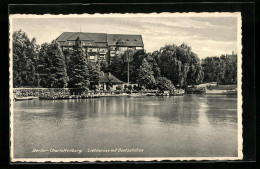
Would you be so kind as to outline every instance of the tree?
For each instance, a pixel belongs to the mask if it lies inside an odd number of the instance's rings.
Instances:
[[[84,48],[82,46],[80,38],[78,37],[75,42],[75,44],[73,47],[73,51],[71,57],[70,55],[70,60],[68,64],[68,71],[69,81],[68,86],[72,88],[87,88],[89,84],[89,73],[87,65],[87,60]]]
[[[168,79],[164,77],[160,77],[156,79],[156,86],[160,91],[169,90],[170,90],[170,91],[175,89],[175,88],[172,82]]]
[[[157,60],[156,62],[156,57],[152,54],[149,53],[147,59],[147,60],[149,64],[152,68],[153,74],[154,72],[154,77],[156,78],[161,77],[161,71],[159,66],[158,65]]]
[[[114,75],[119,79],[123,81],[127,81],[127,72],[125,70],[125,65],[121,57],[122,56],[116,55],[115,55],[113,60],[111,64],[108,66],[108,70],[110,70],[107,72],[112,72],[113,74]]]
[[[112,72],[116,77],[123,81],[133,82],[137,82],[137,71],[135,70],[139,69],[140,65],[142,64],[142,60],[145,58],[147,58],[148,54],[144,51],[146,50],[139,50],[135,51],[131,50],[127,50],[126,52],[121,55],[116,55],[113,60],[111,64],[108,67],[108,72]],[[153,69],[157,69],[155,64],[154,67],[152,66]]]
[[[39,55],[39,61],[38,66],[40,81],[40,85],[41,87],[54,88],[63,88],[67,86],[67,84],[68,80],[66,67],[65,58],[59,44],[55,41],[52,41],[51,44],[46,43],[42,44]]]
[[[37,62],[38,56],[38,51],[39,47],[36,43],[36,39],[34,37],[31,41],[28,37],[26,33],[21,30],[13,32],[13,49],[12,47],[13,53],[13,83],[14,87],[37,87],[38,85]]]
[[[131,76],[130,80],[133,82],[137,82],[137,78],[138,74],[136,70],[139,69],[140,65],[141,66],[143,59],[148,59],[148,55],[144,49],[140,49],[142,50],[138,50],[134,53],[132,61],[130,64],[131,69],[132,71],[130,72]]]
[[[174,85],[184,86],[192,84],[198,84],[202,81],[203,77],[203,74],[202,69],[200,65],[200,61],[198,57],[187,44],[184,43],[179,46],[174,45],[176,44],[170,45],[165,45],[165,46],[161,48],[159,52],[157,51],[152,54],[156,61],[161,71],[161,76],[165,77],[172,81]]]
[[[100,62],[100,71],[102,71],[106,73],[110,72],[109,71],[109,66],[107,62]]]
[[[56,41],[52,41],[49,47],[49,57],[51,57],[52,61],[51,73],[54,78],[54,81],[52,87],[57,88],[63,88],[67,86],[68,80],[67,71],[66,67],[65,58],[62,51],[60,46]]]
[[[130,62],[132,62],[134,53],[133,50],[126,50],[122,55],[121,57],[123,61],[123,62],[127,63],[127,81],[129,84],[130,80],[129,82],[130,78],[129,80],[130,73],[129,70],[130,72]]]
[[[196,54],[192,52],[191,51],[190,58],[190,63],[188,67],[189,71],[188,69],[187,80],[187,84],[199,84],[203,82],[204,74],[202,70],[202,69],[199,58],[198,58],[197,54]]]
[[[89,79],[92,83],[93,81],[93,85],[98,85],[99,81],[99,77],[102,75],[101,72],[100,67],[101,67],[99,62],[95,63],[89,63],[88,65],[89,75]]]
[[[137,71],[138,72],[137,75],[137,82],[141,85],[145,86],[147,88],[151,88],[153,87],[155,83],[155,79],[153,75],[153,72],[151,67],[147,61],[146,59],[143,59],[142,63]]]
[[[212,82],[214,81],[218,83],[216,84],[236,84],[237,82],[237,55],[222,55],[219,57],[208,57],[202,60],[202,69],[204,73],[204,82]]]

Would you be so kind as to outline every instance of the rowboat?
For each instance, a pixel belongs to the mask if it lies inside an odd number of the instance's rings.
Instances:
[[[145,95],[147,96],[155,96],[157,94],[149,93],[147,94]]]
[[[160,93],[156,93],[155,96],[169,96],[169,94]]]
[[[15,99],[14,97],[15,101],[21,101],[28,100],[32,100],[34,98],[32,97],[21,97],[19,98],[15,97]]]
[[[183,96],[185,92],[183,89],[176,89],[178,90],[174,90],[173,95],[174,96]]]

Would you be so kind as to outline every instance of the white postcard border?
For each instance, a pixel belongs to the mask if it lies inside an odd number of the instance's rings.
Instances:
[[[56,15],[46,14],[42,15],[28,14],[19,14],[9,15],[9,51],[9,89],[10,111],[10,158],[11,162],[69,162],[107,162],[120,161],[124,162],[129,161],[161,161],[165,160],[178,161],[188,161],[193,160],[197,161],[208,160],[216,160],[220,161],[233,160],[243,160],[243,153],[242,120],[242,103],[243,105],[242,96],[242,20],[240,12],[219,12],[209,13],[205,12],[201,13],[187,12],[189,13],[153,13],[145,14],[139,13],[135,14],[131,13],[117,14],[113,13],[107,14],[102,14],[98,13],[94,14],[76,14],[62,15],[64,14]],[[12,48],[12,35],[13,31],[12,24],[14,18],[83,18],[86,17],[236,17],[237,19],[237,81],[238,85],[237,89],[238,91],[237,96],[238,100],[237,105],[238,141],[238,157],[143,157],[131,158],[126,157],[96,158],[14,158],[13,135],[14,137],[13,126],[14,122],[13,117],[13,81],[13,77]]]

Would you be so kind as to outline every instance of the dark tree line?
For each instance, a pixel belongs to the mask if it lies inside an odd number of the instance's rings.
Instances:
[[[184,87],[188,85],[194,85],[206,82],[216,81],[220,83],[227,84],[236,83],[236,56],[209,57],[203,60],[202,65],[199,58],[192,50],[189,46],[184,43],[179,46],[174,44],[170,45],[166,45],[159,50],[152,53],[147,53],[144,49],[135,51],[129,50],[120,55],[116,55],[110,65],[105,62],[89,63],[87,59],[85,49],[82,47],[80,39],[78,38],[72,50],[62,51],[60,46],[55,40],[50,43],[45,43],[40,46],[36,44],[35,37],[31,41],[23,31],[20,30],[13,33],[13,71],[14,87],[33,87],[56,88],[70,87],[73,88],[88,88],[92,85],[97,85],[101,72],[110,72],[122,81],[126,82],[137,83],[146,88],[155,89],[173,89],[175,86]]]
[[[59,45],[54,41],[53,40],[50,44],[46,43],[42,44],[41,47],[39,54],[38,66],[39,82],[39,86],[41,87],[54,88],[62,88],[67,86],[68,80],[67,72],[64,55],[63,54]]]
[[[38,86],[38,80],[39,78],[37,72],[37,62],[38,58],[39,47],[36,43],[36,41],[34,37],[31,41],[25,33],[20,30],[13,33],[13,48],[12,46],[13,54],[13,79],[14,87],[31,87]]]
[[[15,88],[20,87],[32,87],[55,88],[62,88],[66,87],[73,88],[89,88],[91,81],[93,85],[97,85],[101,72],[100,67],[100,63],[88,63],[85,50],[82,46],[80,39],[76,39],[76,43],[73,47],[73,50],[69,50],[63,51],[60,46],[55,40],[50,43],[44,43],[40,46],[36,44],[35,37],[31,41],[28,37],[25,32],[20,30],[13,33],[13,39],[13,83]]]
[[[84,88],[88,87],[90,77],[87,62],[82,46],[78,43],[75,45],[73,50],[63,53],[60,46],[55,40],[50,43],[45,43],[40,46],[36,45],[36,41],[34,38],[30,41],[28,37],[25,32],[20,30],[13,33],[13,81],[14,87],[32,87],[55,88],[62,88],[66,87],[79,88]]]
[[[216,82],[219,84],[236,84],[237,82],[237,55],[223,55],[219,57],[208,57],[202,60],[202,66],[204,73],[204,82]]]
[[[127,68],[129,62],[129,67],[130,81],[136,83],[142,84],[149,88],[153,88],[158,87],[157,83],[157,79],[162,77],[166,79],[171,81],[175,86],[183,87],[187,85],[198,84],[202,83],[204,74],[198,56],[192,52],[190,47],[183,43],[181,46],[171,45],[167,45],[163,47],[158,51],[151,53],[146,53],[145,50],[139,50],[129,56],[129,52],[125,52],[125,53],[121,55],[116,57],[110,66],[105,70],[113,72],[113,74],[122,80],[127,82]]]

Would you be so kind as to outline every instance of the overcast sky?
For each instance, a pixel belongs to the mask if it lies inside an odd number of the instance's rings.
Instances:
[[[44,42],[50,42],[58,37],[63,32],[79,32],[81,26],[81,32],[105,33],[118,34],[138,34],[142,35],[145,49],[149,52],[152,52],[159,49],[166,44],[174,44],[179,45],[183,42],[187,43],[188,45],[192,47],[193,52],[197,53],[200,58],[204,58],[208,56],[218,56],[222,54],[231,54],[233,50],[236,54],[237,48],[237,17],[108,17],[104,18],[98,17],[86,17],[84,18],[13,18],[13,32],[20,29],[26,32],[29,38],[35,37],[38,44],[42,44]]]

